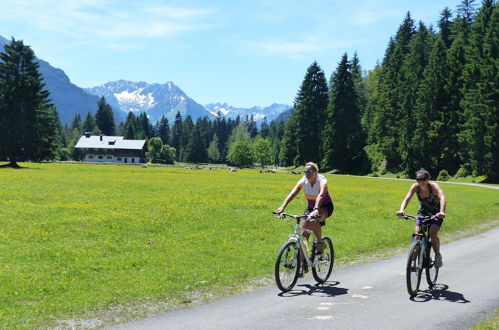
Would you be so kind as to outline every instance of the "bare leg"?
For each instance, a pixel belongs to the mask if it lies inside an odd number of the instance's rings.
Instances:
[[[438,231],[440,230],[440,227],[436,225],[434,225],[430,227],[430,230],[429,235],[431,239],[431,243],[435,254],[440,254],[440,243],[438,235]]]

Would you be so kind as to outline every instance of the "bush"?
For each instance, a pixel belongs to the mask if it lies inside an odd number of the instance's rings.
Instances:
[[[464,167],[461,167],[457,172],[455,176],[458,178],[462,178],[466,177],[470,174],[468,170]]]
[[[448,181],[450,177],[448,171],[444,169],[442,169],[439,173],[437,179],[439,181]]]

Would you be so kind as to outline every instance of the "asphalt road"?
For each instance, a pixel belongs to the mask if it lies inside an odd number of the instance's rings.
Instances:
[[[330,281],[317,287],[311,273],[299,280],[293,291],[282,295],[275,286],[211,303],[172,312],[163,315],[113,327],[112,329],[317,329],[465,329],[485,318],[499,306],[499,226],[483,234],[442,245],[443,265],[440,271],[437,287],[429,291],[423,274],[420,294],[411,300],[407,293],[405,282],[405,254],[365,264],[344,268],[333,272]]]

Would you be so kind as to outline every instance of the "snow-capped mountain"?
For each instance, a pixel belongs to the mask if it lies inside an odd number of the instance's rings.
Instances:
[[[190,98],[178,87],[172,81],[165,84],[151,84],[143,82],[133,82],[122,80],[113,82],[109,82],[103,85],[86,89],[88,93],[98,96],[103,96],[113,109],[120,111],[126,116],[130,111],[138,114],[144,111],[148,116],[150,121],[154,123],[164,115],[168,120],[172,124],[178,111],[184,120],[189,114],[195,122],[200,117],[208,116],[211,119],[215,118],[210,112],[206,111],[204,107]]]
[[[285,104],[273,104],[266,107],[256,106],[249,108],[239,108],[231,106],[227,104],[216,103],[214,104],[208,104],[204,106],[209,112],[215,116],[218,116],[218,113],[222,114],[225,118],[230,118],[235,119],[239,115],[241,120],[244,120],[246,116],[250,116],[253,115],[255,122],[259,125],[265,116],[268,123],[275,119],[282,113],[290,109],[291,107]]]
[[[165,114],[171,126],[178,111],[184,120],[189,114],[195,122],[200,117],[208,116],[210,120],[215,118],[220,112],[224,117],[234,119],[239,115],[242,121],[247,116],[253,115],[258,126],[265,116],[269,123],[280,115],[290,111],[290,106],[283,104],[275,104],[265,107],[256,106],[251,108],[240,108],[221,103],[209,104],[204,107],[190,98],[177,86],[172,81],[164,84],[137,82],[133,82],[122,80],[107,83],[103,85],[91,88],[83,89],[71,83],[70,79],[63,70],[54,67],[49,63],[37,58],[40,65],[40,71],[46,84],[46,88],[50,93],[50,98],[57,108],[61,122],[69,125],[77,113],[83,120],[89,112],[95,115],[99,97],[104,96],[113,109],[115,122],[119,123],[125,120],[129,111],[140,113],[145,112],[153,124]],[[3,51],[3,46],[11,41],[0,36],[0,51]]]

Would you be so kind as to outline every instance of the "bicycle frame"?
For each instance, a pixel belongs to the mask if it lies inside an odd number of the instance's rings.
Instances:
[[[300,223],[303,218],[306,221],[310,220],[308,216],[302,215],[304,216],[295,216],[287,214],[283,214],[286,216],[289,216],[295,219],[296,221],[294,232],[288,236],[288,242],[298,243],[304,257],[305,262],[307,266],[313,266],[314,261],[311,260],[308,253],[308,248],[305,243],[306,241],[302,233],[307,233],[313,237],[313,243],[316,244],[317,240],[316,236],[313,231],[302,227]]]

